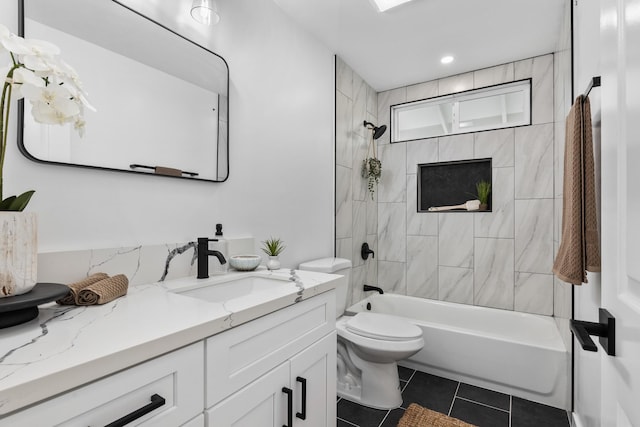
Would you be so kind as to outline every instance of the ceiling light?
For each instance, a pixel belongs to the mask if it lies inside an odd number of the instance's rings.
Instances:
[[[379,12],[383,12],[387,10],[400,5],[407,2],[412,1],[410,0],[372,0],[375,5],[379,11]]]
[[[194,0],[192,4],[191,13],[192,18],[201,24],[208,25],[213,25],[219,22],[220,18],[217,12],[217,6],[214,0]]]
[[[449,55],[441,58],[440,62],[443,64],[448,64],[454,61],[454,57]]]

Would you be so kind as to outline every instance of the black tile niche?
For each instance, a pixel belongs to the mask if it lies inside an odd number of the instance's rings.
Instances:
[[[418,164],[418,212],[428,212],[429,207],[460,205],[470,200],[477,199],[476,183],[483,180],[492,183],[492,171],[491,158],[479,159],[422,164]],[[489,196],[488,211],[491,211],[491,205],[493,188],[492,184],[492,191]],[[455,210],[450,212],[468,212],[465,210]]]

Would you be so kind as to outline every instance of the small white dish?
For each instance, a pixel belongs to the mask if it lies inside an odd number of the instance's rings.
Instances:
[[[229,258],[229,262],[230,266],[236,270],[243,271],[251,271],[257,268],[260,264],[262,260],[262,257],[257,255],[236,255]]]

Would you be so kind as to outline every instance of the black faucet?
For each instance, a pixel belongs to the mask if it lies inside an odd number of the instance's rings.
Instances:
[[[225,264],[226,260],[223,254],[216,250],[209,250],[208,245],[209,241],[218,241],[218,239],[210,239],[205,237],[197,239],[197,279],[204,279],[209,278],[208,263],[208,256],[216,256],[221,264]]]

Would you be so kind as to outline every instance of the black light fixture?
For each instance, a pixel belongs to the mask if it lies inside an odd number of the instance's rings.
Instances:
[[[376,140],[380,138],[385,132],[387,127],[384,125],[378,127],[374,125],[374,124],[365,120],[363,124],[368,129],[372,130],[373,132],[373,139]]]

